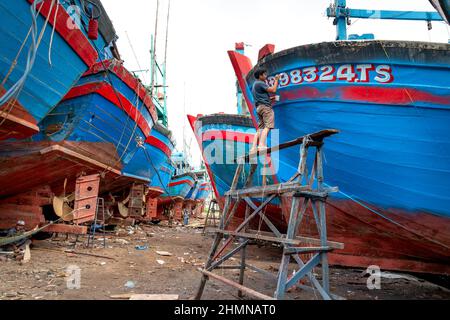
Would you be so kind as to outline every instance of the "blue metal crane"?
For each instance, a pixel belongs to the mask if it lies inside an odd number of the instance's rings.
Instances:
[[[377,10],[355,9],[351,9],[347,7],[347,0],[335,0],[335,2],[328,8],[326,13],[328,17],[333,17],[337,30],[337,40],[348,40],[347,29],[347,25],[350,25],[350,18],[373,19],[409,20],[426,21],[431,25],[431,21],[443,21],[443,19],[438,12],[408,11],[399,11]],[[368,37],[366,34],[366,40]]]

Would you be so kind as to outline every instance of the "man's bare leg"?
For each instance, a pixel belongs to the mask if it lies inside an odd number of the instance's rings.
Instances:
[[[259,137],[261,133],[261,132],[262,131],[258,130],[254,137],[253,143],[252,147],[250,151],[250,154],[253,154],[257,152],[258,143],[259,141]]]
[[[268,135],[271,129],[265,128],[262,132],[260,137],[259,150],[263,150],[267,149],[267,141]]]

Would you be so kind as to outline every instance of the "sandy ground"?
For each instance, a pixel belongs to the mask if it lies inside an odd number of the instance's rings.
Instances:
[[[143,294],[176,294],[182,299],[191,299],[196,292],[200,279],[200,274],[197,270],[205,261],[212,242],[212,236],[203,236],[201,230],[191,228],[179,227],[170,228],[163,224],[159,226],[141,225],[131,235],[125,228],[106,237],[106,248],[103,248],[102,234],[97,237],[94,249],[86,249],[87,238],[81,238],[75,249],[77,253],[85,253],[99,255],[105,257],[94,257],[64,252],[73,248],[74,237],[68,238],[61,236],[55,239],[34,242],[31,253],[31,261],[25,264],[15,261],[0,261],[0,299],[25,300],[50,300],[111,299],[111,296],[130,293]],[[330,270],[332,292],[346,299],[450,299],[450,291],[444,288],[418,278],[402,279],[381,278],[381,290],[369,290],[366,285],[367,279],[363,270],[336,268]],[[279,265],[281,249],[271,246],[260,247],[253,245],[248,249],[249,263],[269,271],[276,271]],[[231,300],[238,299],[236,290],[213,280],[207,283],[203,298]],[[251,270],[246,273],[245,285],[271,296],[275,289],[275,282]],[[69,266],[78,266],[81,271],[81,289],[67,289],[66,271]],[[316,293],[295,289],[287,294],[287,299],[316,299]],[[214,271],[237,281],[238,275],[237,271]],[[156,251],[167,251],[173,256],[161,256]],[[146,250],[137,250],[135,246],[145,246]],[[157,260],[162,260],[165,264],[160,264]]]

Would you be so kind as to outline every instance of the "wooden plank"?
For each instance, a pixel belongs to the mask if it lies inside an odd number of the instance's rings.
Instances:
[[[334,250],[330,247],[300,247],[298,248],[288,248],[284,250],[284,254],[288,255],[297,254],[303,254],[312,253],[329,251]]]
[[[179,300],[179,295],[171,294],[134,294],[130,296],[129,300],[139,300],[144,301],[142,300],[157,301],[164,301]]]
[[[207,271],[206,270],[198,269],[198,270],[206,276],[217,280],[223,283],[236,288],[237,289],[243,292],[260,300],[275,300],[274,298],[263,294],[252,289],[241,285],[240,284],[230,280],[223,277]]]
[[[288,183],[276,184],[264,187],[260,186],[237,190],[231,190],[225,193],[225,196],[240,197],[255,197],[274,194],[278,194],[290,192],[312,191],[310,186],[301,185],[297,182],[290,182]]]
[[[266,276],[273,279],[273,280],[277,280],[277,274],[272,273],[266,270],[262,269],[250,264],[246,263],[246,268],[247,268],[254,271],[258,272],[265,275]]]
[[[98,161],[66,148],[59,145],[54,145],[52,146],[44,149],[39,152],[43,155],[56,151],[68,156],[80,159],[80,160],[111,172],[117,175],[119,175],[122,173],[120,171],[104,164]]]
[[[289,240],[285,238],[285,235],[281,238],[265,235],[264,234],[272,233],[260,231],[259,234],[250,232],[248,233],[243,233],[217,229],[213,229],[215,230],[211,230],[211,233],[217,233],[234,236],[234,237],[238,237],[257,240],[287,244],[300,246],[299,245],[306,243],[317,245],[321,246],[321,240],[313,238],[300,236],[296,236],[294,240]],[[327,246],[333,249],[344,249],[344,244],[338,242],[328,241]]]
[[[313,133],[308,136],[304,136],[281,144],[267,149],[264,153],[270,154],[274,152],[289,148],[294,146],[302,144],[304,140],[308,137],[311,141],[308,145],[315,146],[320,146],[322,141],[326,138],[339,133],[341,131],[334,129],[328,129]],[[242,157],[236,159],[235,162],[242,161],[248,162],[252,158],[256,157],[260,155],[260,153],[255,154],[247,154],[246,156]]]
[[[54,224],[50,225],[43,230],[43,232],[54,233],[74,234],[75,235],[83,235],[87,234],[88,228],[87,226],[70,225],[64,224]]]

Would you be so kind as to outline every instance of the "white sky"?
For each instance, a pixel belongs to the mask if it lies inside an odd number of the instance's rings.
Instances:
[[[195,166],[200,163],[201,155],[194,137],[186,119],[185,113],[196,115],[221,112],[236,113],[235,82],[234,72],[228,59],[227,50],[233,50],[235,42],[244,42],[251,46],[246,48],[246,54],[255,62],[259,49],[267,43],[274,43],[277,51],[304,44],[334,40],[336,35],[335,28],[324,13],[332,0],[171,0],[167,70],[169,127],[173,132],[180,150],[183,144],[183,126],[185,126],[186,142],[191,145],[191,152]],[[126,66],[129,70],[150,69],[150,38],[154,31],[156,8],[156,0],[102,0],[119,36],[118,47]],[[442,22],[434,22],[432,31],[427,31],[427,22],[353,19],[353,25],[349,28],[348,33],[374,33],[377,39],[398,39],[424,41],[447,42],[450,36],[447,26]],[[428,0],[347,0],[348,7],[358,9],[371,9],[425,11],[434,11]],[[164,48],[167,8],[168,0],[160,0],[160,8],[158,34],[157,59],[162,64],[164,56]],[[148,84],[151,75],[143,73],[141,78]],[[137,62],[127,38],[129,37],[137,57]],[[184,109],[184,101],[186,101],[186,113]]]

